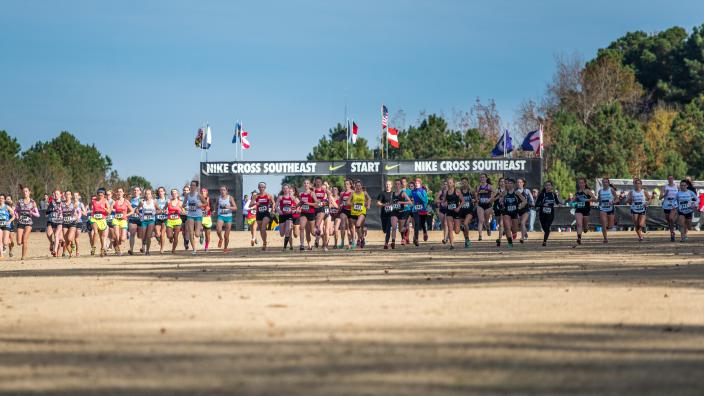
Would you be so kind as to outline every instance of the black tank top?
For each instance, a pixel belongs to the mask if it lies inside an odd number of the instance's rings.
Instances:
[[[504,208],[505,212],[510,214],[513,213],[517,212],[518,208],[519,201],[517,197],[515,192],[511,193],[507,193],[504,197]]]
[[[447,205],[447,209],[449,210],[453,210],[458,207],[459,201],[459,194],[458,196],[457,191],[456,189],[451,193],[447,193],[446,197]]]
[[[462,206],[464,208],[471,208],[473,205],[473,199],[472,195],[471,190],[460,190],[463,196],[464,200],[464,202]]]

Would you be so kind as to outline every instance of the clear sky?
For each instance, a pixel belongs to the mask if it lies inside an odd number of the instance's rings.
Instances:
[[[555,55],[577,53],[586,58],[628,31],[656,32],[677,24],[690,30],[704,22],[704,1],[672,1],[615,0],[607,1],[400,1],[150,1],[65,1],[1,0],[0,5],[0,128],[17,137],[25,149],[37,140],[49,140],[64,129],[74,133],[82,142],[93,143],[113,159],[114,167],[123,177],[137,173],[162,186],[179,186],[198,172],[199,151],[193,147],[194,132],[206,120],[212,127],[214,138],[209,160],[232,160],[234,151],[231,138],[235,120],[240,119],[250,133],[252,146],[244,158],[253,160],[302,159],[329,128],[344,119],[345,103],[360,127],[362,137],[378,138],[380,103],[386,103],[392,114],[402,108],[407,114],[406,124],[414,123],[421,111],[452,114],[453,110],[468,110],[476,98],[494,98],[504,119],[510,120],[523,100],[540,97],[552,75]]]

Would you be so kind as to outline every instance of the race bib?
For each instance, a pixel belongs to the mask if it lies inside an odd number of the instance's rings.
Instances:
[[[116,213],[115,215],[115,219],[116,219],[120,220],[124,218],[124,213]]]
[[[481,197],[480,199],[480,203],[484,204],[488,203],[490,199],[486,197]]]
[[[285,213],[290,213],[291,211],[291,207],[289,206],[285,206],[282,208],[282,212]]]
[[[398,210],[402,209],[401,208],[401,204],[397,203],[396,203],[392,205],[393,209]]]
[[[310,207],[308,204],[305,204],[301,206],[301,210],[306,212],[309,211]]]
[[[389,212],[393,211],[393,206],[391,205],[388,205],[384,206],[384,208],[385,212]]]
[[[457,205],[455,204],[448,204],[447,209],[449,210],[453,210],[457,208]]]
[[[5,227],[7,223],[5,220],[1,220],[0,223],[0,227]]]
[[[221,208],[220,210],[220,214],[223,215],[230,215],[232,212],[233,211],[229,208]]]
[[[266,206],[258,206],[258,212],[262,213],[264,212],[268,212],[268,207]]]
[[[414,210],[419,211],[423,209],[423,205],[419,204],[418,204],[413,207],[416,209]]]
[[[325,214],[329,214],[329,211],[330,213],[329,207],[325,206],[323,211]]]
[[[552,212],[552,208],[550,207],[543,207],[542,210],[543,213],[547,214],[551,214]]]
[[[197,209],[197,204],[195,203],[189,203],[188,206],[188,210],[191,211],[196,211]]]
[[[93,213],[93,218],[97,220],[103,219],[103,214],[99,213],[95,213],[94,215]]]
[[[507,211],[509,212],[513,212],[517,210],[517,206],[515,205],[511,205],[507,206]]]
[[[32,222],[31,217],[28,215],[20,215],[18,222],[21,224],[25,225],[33,223]]]
[[[69,223],[72,222],[72,217],[70,216],[64,216],[63,218],[63,222],[65,223]]]
[[[606,200],[602,200],[601,203],[602,208],[610,208],[612,205],[610,201]]]
[[[166,220],[167,219],[167,215],[163,214],[160,214],[156,216],[156,219],[160,221]]]
[[[576,207],[579,208],[584,208],[585,206],[585,202],[581,201],[579,201],[576,203]]]
[[[463,206],[461,207],[466,209],[470,208],[470,203],[466,201],[461,205]]]
[[[355,203],[353,207],[355,211],[361,211],[363,206],[363,205],[359,203]]]
[[[175,213],[173,213],[169,215],[169,219],[174,220],[179,219],[180,217],[180,215]]]
[[[151,214],[144,214],[143,216],[143,220],[145,221],[149,221],[154,219],[154,216]]]

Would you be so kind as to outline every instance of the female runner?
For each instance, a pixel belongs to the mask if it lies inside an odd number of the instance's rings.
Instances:
[[[338,243],[340,240],[340,226],[341,222],[340,217],[340,204],[339,188],[335,185],[331,190],[331,198],[335,205],[330,205],[330,216],[332,224],[332,228],[331,232],[333,237],[333,249],[338,249],[339,247]]]
[[[158,187],[157,192],[156,207],[155,235],[160,247],[160,254],[164,254],[164,250],[166,235],[166,221],[168,218],[168,210],[167,206],[168,202],[168,198],[166,196],[166,192],[164,187]]]
[[[17,225],[16,206],[12,199],[10,195],[5,196],[5,202],[12,217],[15,221],[10,221],[7,225],[6,233],[9,233],[9,242],[8,246],[9,256],[13,258],[13,249],[16,244],[17,238]]]
[[[68,190],[64,192],[63,200],[61,204],[62,208],[61,208],[63,216],[63,240],[64,240],[62,252],[62,257],[66,256],[67,251],[68,253],[68,257],[72,258],[72,246],[75,239],[77,225],[79,217],[73,203],[73,195],[71,191]]]
[[[371,198],[365,190],[363,190],[362,182],[360,180],[356,180],[354,184],[354,191],[351,196],[351,218],[354,222],[354,233],[357,237],[356,241],[359,243],[360,248],[364,248],[365,244],[364,229],[366,214],[371,205]],[[353,241],[352,248],[356,248],[356,244]]]
[[[38,208],[35,202],[31,197],[31,193],[28,187],[23,187],[22,190],[23,197],[18,200],[15,211],[16,211],[17,223],[17,243],[22,246],[21,261],[27,256],[29,236],[31,233],[33,222],[32,217],[39,217],[39,213]]]
[[[413,241],[416,247],[418,246],[419,232],[421,228],[423,231],[423,237],[424,241],[428,240],[427,220],[428,212],[428,194],[426,190],[423,186],[420,178],[415,178],[414,188],[411,192],[411,198],[413,205],[413,210],[414,222],[416,226],[414,229],[414,236]]]
[[[679,221],[681,237],[680,242],[686,242],[689,228],[691,228],[694,208],[698,207],[699,201],[697,195],[688,188],[689,186],[686,179],[680,182],[680,188],[677,194],[677,198]]]
[[[271,211],[275,201],[272,195],[266,192],[266,183],[260,182],[258,185],[259,192],[254,195],[253,202],[255,202],[257,215],[256,216],[257,227],[259,228],[261,236],[263,242],[262,247],[262,251],[265,251],[267,246],[267,229],[272,217]]]
[[[333,222],[331,214],[331,208],[337,205],[335,201],[332,196],[332,193],[327,182],[323,184],[324,195],[324,199],[319,199],[319,204],[322,205],[324,215],[322,224],[322,228],[323,250],[328,252],[328,247],[330,238],[333,234]]]
[[[517,234],[519,227],[519,211],[527,205],[527,201],[523,194],[519,193],[515,190],[515,181],[512,179],[505,179],[505,190],[503,191],[500,199],[502,203],[501,208],[503,228],[510,249],[513,245],[513,239]]]
[[[84,225],[90,224],[87,220],[84,222],[83,218],[87,216],[87,210],[86,206],[82,201],[81,196],[79,192],[74,192],[74,207],[77,212],[77,221],[76,234],[74,246],[74,252],[76,257],[80,256],[79,255],[79,245],[80,235],[83,230]]]
[[[324,187],[323,182],[321,177],[316,177],[314,180],[314,193],[318,204],[315,209],[315,247],[319,248],[319,240],[322,235],[325,244],[326,238],[324,235],[324,224],[329,214],[328,201],[328,194]]]
[[[63,226],[62,197],[61,191],[57,189],[54,191],[49,199],[48,206],[46,212],[47,222],[46,231],[46,235],[49,242],[49,251],[53,257],[57,257],[60,242],[63,242]]]
[[[298,202],[297,198],[293,196],[291,188],[289,184],[284,184],[282,187],[282,191],[277,200],[276,205],[277,214],[279,215],[279,228],[280,234],[284,239],[284,243],[283,250],[285,251],[288,245],[290,250],[293,250],[293,240],[291,236],[293,225],[293,215]]]
[[[11,234],[10,225],[15,219],[15,214],[6,203],[6,198],[4,194],[0,194],[0,258],[3,258],[5,249],[8,247],[11,241],[10,234]]]
[[[142,230],[143,240],[145,244],[144,255],[150,255],[150,249],[152,237],[154,231],[156,218],[157,206],[151,189],[145,189],[145,198],[141,200],[137,210],[140,214],[140,226]]]
[[[106,196],[106,192],[104,188],[100,188],[97,192],[97,197],[91,201],[91,213],[90,222],[93,230],[92,239],[92,246],[91,255],[95,255],[96,243],[96,237],[100,243],[100,257],[104,257],[106,254],[108,227],[106,220],[108,213],[110,213],[110,208]]]
[[[530,189],[526,187],[526,180],[523,178],[517,178],[517,187],[516,191],[523,195],[527,203],[523,208],[519,210],[519,216],[521,235],[520,243],[524,243],[524,241],[528,239],[528,221],[530,217],[530,209],[535,205],[534,200]]]
[[[675,242],[675,237],[676,213],[678,208],[677,199],[678,188],[672,175],[667,177],[668,183],[662,187],[660,196],[662,201],[662,207],[667,220],[670,233],[670,238],[671,242]]]
[[[208,190],[205,188],[201,188],[201,195],[204,199],[207,205],[204,209],[204,215],[202,221],[202,231],[201,244],[203,241],[203,236],[205,241],[204,250],[206,252],[208,251],[211,238],[212,220],[212,213],[210,199]]]
[[[113,233],[114,238],[113,245],[115,249],[115,253],[120,256],[122,255],[122,243],[127,240],[128,219],[135,211],[129,200],[125,198],[124,190],[122,188],[118,188],[116,192],[116,198],[113,202],[112,209],[114,216],[112,223]]]
[[[438,217],[440,221],[443,234],[442,244],[446,244],[448,239],[445,217],[446,217],[446,207],[444,203],[445,197],[447,190],[447,180],[443,180],[441,189],[435,197],[435,203],[438,207]]]
[[[290,245],[292,249],[293,240],[297,239],[300,231],[300,219],[301,215],[300,211],[300,207],[297,206],[293,208],[293,212],[292,216],[293,220],[293,227],[292,238],[290,241]],[[292,196],[298,201],[296,202],[300,201],[298,190],[297,186],[290,186],[292,192]]]
[[[477,208],[477,218],[478,240],[482,242],[482,232],[485,227],[487,231],[487,236],[491,236],[491,220],[493,213],[491,201],[493,196],[493,191],[490,179],[488,178],[487,174],[483,173],[480,176],[480,182],[476,191],[476,195],[478,203]]]
[[[498,189],[494,193],[492,199],[492,209],[495,216],[497,220],[498,237],[496,241],[497,247],[500,246],[501,238],[504,233],[503,225],[504,227],[503,214],[504,203],[502,198],[505,194],[506,190],[506,184],[505,180],[502,176],[498,181]]]
[[[460,190],[456,188],[454,178],[447,178],[447,184],[448,188],[444,197],[443,203],[446,208],[445,220],[450,251],[454,249],[453,241],[454,239],[454,234],[459,234],[460,230],[460,211],[464,200]]]
[[[402,238],[402,244],[410,244],[410,240],[409,236],[411,231],[411,228],[416,229],[415,224],[413,224],[413,219],[412,212],[413,208],[411,204],[401,203],[401,209],[403,212],[399,218],[401,228]],[[409,183],[406,177],[402,177],[401,180],[402,187],[407,197],[410,197],[412,189],[414,189],[414,183],[412,182]]]
[[[107,249],[113,248],[113,242],[115,238],[114,233],[113,227],[111,227],[112,223],[114,219],[114,211],[111,211],[106,218],[106,222],[108,226],[108,240],[109,248]],[[108,205],[112,208],[114,203],[113,194],[113,190],[107,190],[106,194],[106,198],[108,201]]]
[[[464,247],[468,249],[471,245],[471,241],[469,237],[469,228],[475,213],[473,194],[468,177],[462,177],[460,191],[463,197],[463,201],[460,212],[460,220],[462,221],[464,237],[465,239]]]
[[[542,246],[546,246],[551,230],[551,226],[554,219],[554,207],[561,204],[559,194],[554,191],[554,186],[553,181],[549,180],[544,183],[544,187],[537,197],[535,205],[538,211],[538,217],[544,234]]]
[[[202,224],[204,212],[208,205],[202,194],[200,194],[198,188],[199,184],[197,180],[192,180],[189,191],[191,192],[187,195],[186,194],[185,203],[187,213],[186,228],[185,232],[188,236],[189,244],[193,255],[197,255],[196,240],[200,238],[202,230]]]
[[[394,203],[393,196],[395,195],[393,189],[392,191],[393,184],[391,180],[387,179],[385,183],[385,190],[380,192],[377,198],[377,205],[380,209],[380,217],[382,230],[385,235],[385,240],[384,249],[388,249],[392,230],[397,225],[392,221],[392,214],[394,211]],[[392,250],[395,243],[395,229],[394,232],[394,238],[392,241]],[[397,189],[400,189],[400,180],[397,183]],[[397,221],[397,217],[394,216],[393,219]]]
[[[392,210],[390,215],[390,219],[391,248],[395,250],[395,239],[397,231],[408,214],[404,209],[408,205],[412,205],[412,201],[406,193],[406,190],[403,186],[401,180],[395,180],[394,185],[395,189],[392,194],[391,198]],[[402,235],[401,235],[402,239],[406,238]]]
[[[615,213],[614,202],[616,198],[616,189],[610,184],[610,180],[607,178],[602,178],[602,187],[598,192],[598,197],[601,225],[603,238],[603,243],[608,243],[607,232],[615,225]]]
[[[316,197],[311,187],[310,181],[307,178],[304,182],[303,191],[299,194],[300,196],[299,207],[301,215],[300,220],[300,249],[301,251],[305,250],[304,245],[304,233],[307,243],[307,250],[312,250],[311,243],[316,214],[315,213],[315,209],[318,204]]]
[[[175,255],[179,239],[179,235],[183,222],[181,216],[187,213],[184,208],[177,189],[172,189],[170,199],[167,205],[168,216],[166,224],[166,234],[172,245],[171,253]]]
[[[352,241],[353,241],[352,234],[354,226],[350,217],[351,205],[351,195],[353,192],[353,181],[347,178],[344,183],[344,190],[340,195],[341,206],[340,209],[341,238],[339,248],[342,249],[344,245],[345,237],[347,235],[347,249],[349,249]]]
[[[144,246],[143,231],[141,227],[140,217],[140,213],[137,209],[140,205],[142,198],[142,191],[140,187],[133,187],[133,194],[130,200],[130,205],[135,209],[128,219],[129,247],[128,254],[133,256],[135,242],[138,236],[142,241],[142,247],[140,250],[143,254],[144,250]]]
[[[575,194],[575,214],[577,233],[577,244],[581,244],[582,232],[587,233],[589,226],[589,219],[591,208],[591,203],[596,201],[595,194],[587,184],[585,178],[579,178],[577,181],[577,190]]]
[[[650,194],[642,189],[642,182],[638,177],[633,180],[634,189],[629,192],[628,200],[635,228],[639,242],[643,242],[643,231],[646,225],[646,216],[647,204],[650,199]]]
[[[229,253],[229,243],[232,226],[233,215],[237,210],[236,200],[230,195],[226,186],[220,186],[220,195],[218,198],[216,231],[219,240],[218,243],[218,247],[223,249],[223,253]]]

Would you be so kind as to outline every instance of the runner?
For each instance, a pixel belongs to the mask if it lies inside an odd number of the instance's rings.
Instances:
[[[145,255],[150,255],[151,242],[154,231],[156,219],[157,207],[156,200],[155,200],[151,189],[145,189],[145,198],[140,201],[139,205],[135,210],[140,213],[140,227],[142,230],[143,241],[145,244],[145,249],[142,250]]]
[[[49,242],[49,251],[53,257],[57,257],[59,245],[63,242],[63,226],[62,197],[61,190],[56,189],[49,198],[48,205],[46,212],[47,225],[46,228],[46,235]]]
[[[230,253],[229,247],[230,235],[232,227],[233,215],[237,210],[237,205],[235,199],[230,195],[226,186],[220,186],[220,196],[218,197],[217,216],[217,221],[216,230],[218,238],[218,248],[223,248],[223,253]]]
[[[356,180],[354,184],[354,191],[351,195],[351,206],[350,216],[354,223],[354,233],[357,237],[356,242],[359,244],[360,248],[364,248],[366,242],[365,240],[364,229],[367,211],[371,205],[371,199],[368,194],[363,188],[361,180]],[[353,241],[352,247],[353,249],[357,246]]]
[[[526,180],[523,178],[517,178],[517,187],[516,191],[524,196],[527,203],[525,207],[519,210],[519,216],[521,235],[520,243],[524,243],[524,241],[528,239],[528,221],[530,217],[530,210],[535,204],[532,194],[530,189],[526,187]]]
[[[676,209],[678,208],[677,203],[677,198],[678,188],[672,175],[667,177],[667,184],[661,188],[661,192],[660,196],[662,201],[662,207],[667,221],[670,234],[670,238],[671,242],[675,242]]]
[[[393,228],[394,237],[392,240],[392,250],[395,245],[395,229],[398,219],[395,214],[392,218],[392,213],[394,213],[394,198],[395,194],[392,188],[394,183],[391,180],[387,179],[385,183],[385,190],[380,192],[377,198],[376,203],[380,210],[380,217],[382,230],[385,235],[385,239],[384,248],[385,250],[389,248],[389,241],[391,237],[392,229]],[[398,180],[396,183],[397,187],[397,191],[401,188],[401,184]],[[403,194],[402,189],[400,194]]]
[[[275,206],[277,213],[279,216],[279,228],[280,234],[284,239],[284,243],[283,250],[285,251],[288,245],[290,250],[293,250],[293,240],[291,236],[294,224],[293,223],[293,217],[295,209],[298,205],[298,199],[293,196],[291,188],[289,184],[284,184],[282,187],[282,191],[278,198]]]
[[[461,177],[461,186],[460,191],[463,198],[463,202],[459,213],[462,223],[465,242],[464,247],[467,248],[471,247],[471,241],[469,237],[469,228],[476,212],[474,201],[473,192],[469,183],[469,179],[466,177]]]
[[[293,220],[293,227],[292,238],[289,242],[292,249],[293,240],[297,239],[300,231],[300,219],[301,215],[300,211],[300,207],[297,206],[293,208],[293,212],[292,216]],[[298,190],[297,186],[290,186],[292,192],[292,196],[298,201],[296,202],[300,201]]]
[[[443,203],[446,208],[445,218],[450,251],[454,249],[453,241],[454,239],[454,234],[459,234],[460,230],[461,214],[459,213],[464,202],[464,199],[459,189],[456,188],[454,178],[447,178],[447,184],[448,188],[444,197]]]
[[[493,191],[490,179],[488,178],[487,174],[482,173],[480,176],[480,183],[476,190],[476,195],[478,203],[476,210],[477,212],[477,218],[478,240],[482,242],[482,233],[484,228],[486,228],[488,236],[491,236],[491,219],[493,214],[493,210],[491,202],[493,194]]]
[[[686,242],[689,228],[691,228],[694,208],[698,207],[699,200],[697,195],[688,188],[689,186],[686,179],[680,182],[680,187],[676,197],[678,208],[679,222],[681,238],[680,242]]]
[[[142,191],[140,187],[133,187],[133,194],[130,200],[131,207],[135,209],[129,216],[128,220],[129,246],[128,254],[133,256],[135,242],[138,236],[142,241],[142,247],[140,250],[143,254],[144,250],[144,246],[143,229],[141,228],[140,213],[137,209],[140,205],[142,198]]]
[[[18,200],[15,211],[16,211],[15,215],[17,218],[17,243],[22,246],[21,260],[27,257],[29,236],[30,236],[33,224],[32,217],[39,217],[39,213],[38,208],[35,202],[31,197],[31,193],[28,187],[23,187],[22,192],[23,198]]]
[[[179,235],[183,222],[181,216],[187,213],[184,208],[177,189],[172,189],[170,199],[167,205],[168,216],[166,224],[166,233],[172,245],[171,253],[175,254],[178,243]]]
[[[630,208],[636,233],[638,237],[639,242],[643,242],[643,232],[646,225],[646,219],[647,203],[650,199],[650,194],[642,189],[642,181],[638,178],[634,178],[633,183],[634,189],[629,192],[628,201]]]
[[[73,253],[72,248],[76,234],[77,220],[81,216],[77,215],[78,211],[75,209],[73,201],[73,195],[71,191],[68,190],[63,193],[63,198],[61,202],[61,207],[63,219],[63,239],[64,241],[62,251],[62,257],[65,257],[68,251],[68,257],[71,258]]]
[[[87,218],[87,209],[84,203],[82,202],[80,193],[75,191],[74,196],[74,207],[76,211],[77,220],[76,229],[76,234],[74,246],[74,252],[76,257],[80,256],[79,255],[79,245],[80,235],[83,231],[86,224],[88,224],[88,219],[84,223],[83,218],[85,217]]]
[[[501,238],[504,234],[504,230],[503,211],[504,203],[502,198],[505,194],[506,190],[506,184],[505,180],[502,176],[498,181],[498,188],[493,194],[492,201],[492,209],[497,221],[497,225],[498,237],[496,240],[497,247],[500,246]]]
[[[182,190],[182,195],[180,201],[185,210],[180,214],[182,234],[184,245],[184,249],[189,251],[189,246],[190,242],[188,233],[183,228],[187,221],[188,216],[187,215],[187,211],[185,208],[185,204],[189,195],[191,190],[189,185],[185,185]]]
[[[307,250],[312,250],[311,243],[312,236],[314,232],[313,228],[314,228],[316,214],[315,213],[315,207],[318,205],[317,200],[311,186],[310,180],[306,179],[304,182],[303,190],[300,194],[299,208],[300,210],[300,251],[306,250],[304,247],[304,233],[307,244]]]
[[[91,201],[91,216],[89,220],[93,229],[92,238],[92,244],[91,255],[95,255],[96,243],[96,236],[100,243],[100,257],[104,257],[106,254],[108,227],[106,219],[110,209],[106,196],[106,190],[99,187],[96,198]]]
[[[11,240],[11,223],[15,220],[15,216],[14,212],[6,203],[6,198],[5,194],[0,194],[0,258],[4,257],[5,250],[9,247]]]
[[[535,202],[535,207],[537,208],[539,221],[544,234],[542,246],[546,246],[551,230],[551,226],[554,219],[554,206],[562,204],[558,193],[554,191],[554,184],[550,179],[544,183],[544,187],[539,194]]]
[[[331,232],[334,239],[333,242],[333,249],[338,249],[339,247],[338,243],[340,240],[340,226],[341,222],[340,215],[340,205],[341,205],[339,192],[339,188],[335,185],[331,190],[331,201],[335,204],[330,206]]]
[[[106,222],[108,226],[108,242],[109,246],[108,249],[113,248],[113,242],[115,238],[113,227],[111,227],[115,212],[111,211],[106,218]],[[114,202],[113,195],[113,190],[107,190],[106,195],[107,200],[110,207],[112,208]]]
[[[204,197],[207,206],[204,209],[204,214],[202,222],[203,231],[202,235],[200,239],[202,244],[205,239],[204,251],[207,252],[208,251],[211,237],[212,221],[212,213],[210,199],[208,190],[205,188],[201,188],[201,196]]]
[[[419,232],[421,228],[423,231],[423,237],[424,241],[428,240],[427,220],[428,212],[428,204],[429,200],[427,191],[423,185],[420,178],[415,178],[414,188],[411,192],[411,198],[413,205],[413,211],[414,223],[415,225],[413,243],[418,247]]]
[[[443,236],[442,243],[446,244],[448,239],[445,219],[446,215],[446,207],[443,202],[444,202],[447,189],[447,180],[443,180],[440,192],[435,196],[435,203],[438,208],[438,217],[441,224],[441,228],[443,232]]]
[[[589,226],[589,219],[591,208],[591,203],[596,201],[595,195],[591,188],[588,186],[585,178],[579,178],[577,181],[577,187],[575,195],[575,214],[577,233],[577,244],[581,244],[582,232],[587,233]]]
[[[256,195],[256,191],[252,191],[249,196],[248,200],[243,207],[243,211],[247,214],[246,223],[248,226],[251,236],[251,246],[255,246],[258,242],[256,236],[256,231],[257,227],[256,218],[257,213],[256,210],[256,203],[254,200],[254,196]]]
[[[504,182],[505,186],[505,190],[501,193],[500,200],[502,203],[501,208],[503,228],[508,244],[509,248],[513,247],[513,240],[517,234],[519,227],[519,211],[528,204],[526,198],[515,190],[516,182],[512,179],[506,179]]]
[[[350,217],[351,205],[351,195],[353,192],[353,181],[347,178],[344,183],[344,190],[340,195],[341,206],[340,209],[341,239],[339,247],[341,249],[345,246],[349,250],[353,239],[352,234],[354,227],[353,223]],[[347,245],[343,244],[347,235]]]
[[[166,196],[166,192],[164,187],[158,187],[157,191],[156,206],[155,236],[160,246],[160,254],[164,253],[165,240],[166,236],[166,222],[168,219],[168,199]]]
[[[208,205],[203,196],[198,191],[199,182],[195,180],[192,180],[190,185],[189,194],[187,194],[184,203],[187,211],[186,228],[185,232],[193,255],[197,255],[196,239],[200,239],[202,228],[202,224],[204,212]]]
[[[602,178],[602,187],[598,192],[598,197],[601,225],[603,238],[603,243],[608,243],[608,239],[607,236],[608,230],[615,226],[615,212],[614,203],[617,195],[614,187],[610,183],[609,178]]]
[[[113,202],[112,209],[114,216],[112,223],[113,233],[114,238],[113,245],[115,249],[115,255],[122,256],[122,243],[127,240],[128,220],[127,220],[135,211],[130,202],[130,201],[125,198],[124,190],[122,188],[118,188],[116,194],[116,198]]]
[[[261,237],[263,242],[262,247],[262,251],[265,251],[267,246],[267,229],[272,217],[271,211],[275,201],[272,195],[266,192],[266,183],[260,182],[258,185],[259,192],[253,195],[253,201],[256,205],[256,220],[257,226],[260,230]]]
[[[415,228],[415,224],[413,224],[413,218],[412,214],[413,206],[409,203],[402,203],[401,206],[403,213],[399,220],[401,223],[402,232],[403,244],[410,244],[409,236],[411,231],[411,228]],[[411,185],[413,182],[409,183],[406,177],[402,177],[401,182],[404,191],[406,195],[406,197],[410,197],[412,189]]]

